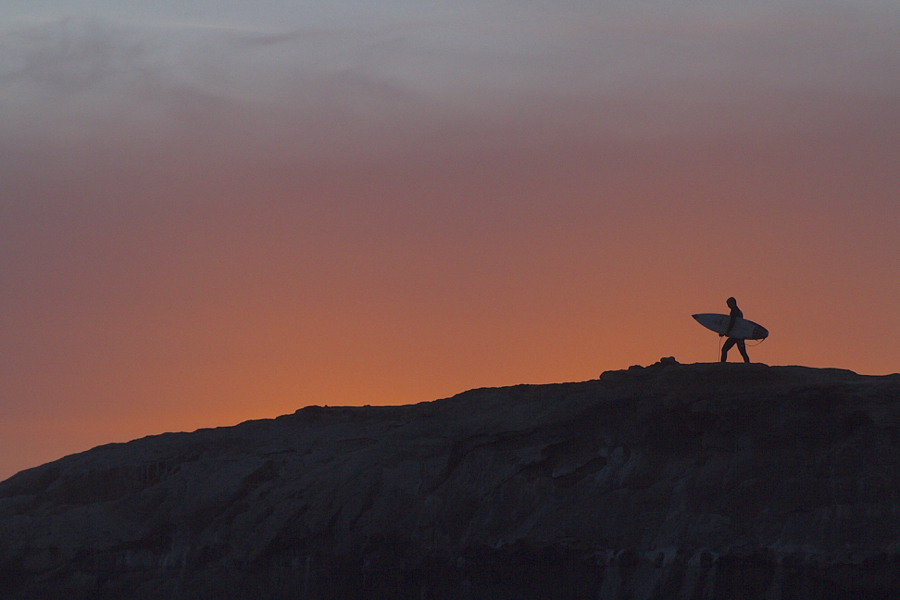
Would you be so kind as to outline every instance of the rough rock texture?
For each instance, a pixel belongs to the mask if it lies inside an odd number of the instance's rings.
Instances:
[[[287,417],[186,434],[167,434],[96,449],[20,473],[0,484],[0,597],[14,599],[229,598],[594,599],[752,599],[896,598],[900,590],[900,375],[868,377],[846,371],[736,364],[680,365],[668,358],[650,367],[605,373],[595,382],[474,390],[449,399],[403,407],[307,407]]]

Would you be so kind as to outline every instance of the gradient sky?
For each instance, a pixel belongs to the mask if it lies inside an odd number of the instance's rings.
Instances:
[[[895,0],[712,1],[360,0],[239,2],[235,0],[4,0],[0,16],[0,477],[99,444],[286,414],[306,405],[406,404],[444,397],[475,387],[592,379],[602,372],[673,356],[682,363],[716,361],[720,339],[690,319],[695,312],[727,312],[724,299],[734,294],[746,316],[770,328],[771,338],[748,352],[761,363],[845,368],[872,375],[899,371],[900,225],[900,7]]]

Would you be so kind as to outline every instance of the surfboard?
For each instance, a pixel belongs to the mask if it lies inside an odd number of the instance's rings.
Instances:
[[[769,333],[765,328],[751,321],[742,318],[738,318],[735,323],[729,336],[733,338],[740,339],[758,340],[765,339]],[[711,313],[701,313],[692,315],[695,320],[705,327],[719,334],[725,334],[730,321],[730,315]]]

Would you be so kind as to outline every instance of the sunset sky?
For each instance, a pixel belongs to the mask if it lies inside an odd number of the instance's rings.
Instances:
[[[436,399],[477,387],[593,379],[603,372],[673,356],[681,363],[716,361],[720,339],[690,319],[696,312],[727,312],[726,297],[734,295],[746,316],[770,329],[770,339],[748,350],[752,359],[772,365],[796,364],[882,374],[900,371],[900,5],[894,0],[643,0],[609,3],[598,0],[268,0],[3,0],[0,17],[0,477],[100,444],[287,414],[305,405],[405,404]]]

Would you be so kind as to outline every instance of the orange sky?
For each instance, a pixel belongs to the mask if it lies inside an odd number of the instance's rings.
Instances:
[[[432,400],[476,387],[591,379],[606,371],[674,356],[681,362],[710,362],[717,358],[719,338],[690,319],[694,312],[727,312],[724,299],[734,294],[746,316],[768,327],[772,337],[749,354],[762,363],[846,368],[869,374],[896,373],[900,248],[900,19],[865,20],[836,11],[816,19],[763,15],[753,20],[623,19],[619,28],[592,31],[593,21],[562,20],[536,32],[539,47],[511,45],[463,54],[447,40],[420,33],[437,58],[411,61],[404,37],[372,41],[372,61],[284,74],[291,49],[240,60],[241,54],[179,54],[194,79],[175,77],[173,64],[133,65],[144,48],[111,24],[7,29],[6,48],[22,52],[0,77],[0,205],[0,441],[0,477],[91,446],[172,430],[189,430],[284,414],[308,404],[400,404]]]

